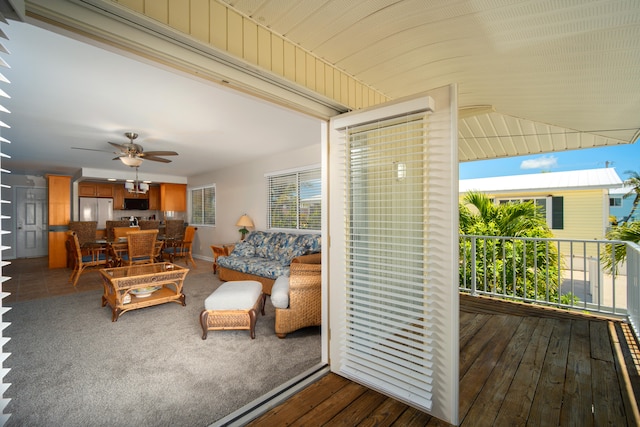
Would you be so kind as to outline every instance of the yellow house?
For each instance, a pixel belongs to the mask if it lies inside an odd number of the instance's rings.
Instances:
[[[506,203],[512,201],[525,201],[532,200],[541,207],[546,216],[547,222],[555,237],[571,239],[604,239],[608,224],[609,210],[609,189],[618,188],[623,182],[613,168],[594,169],[495,177],[459,180],[460,201],[469,191],[478,191],[489,195],[497,203]]]

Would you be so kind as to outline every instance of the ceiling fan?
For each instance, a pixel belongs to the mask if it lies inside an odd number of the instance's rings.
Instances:
[[[172,161],[159,156],[174,156],[179,154],[174,151],[152,151],[144,152],[143,147],[140,145],[133,142],[138,137],[138,133],[126,132],[124,135],[129,138],[130,142],[122,144],[111,142],[108,143],[120,150],[120,154],[112,160],[121,160],[126,165],[133,167],[139,166],[143,160],[148,160],[165,163],[169,163]]]

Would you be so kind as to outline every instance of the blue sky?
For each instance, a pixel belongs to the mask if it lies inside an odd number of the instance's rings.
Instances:
[[[609,147],[586,149],[516,157],[491,160],[459,163],[459,178],[464,179],[527,174],[545,172],[554,172],[587,169],[603,168],[608,166],[614,168],[623,181],[629,177],[624,171],[632,170],[640,173],[640,142]]]

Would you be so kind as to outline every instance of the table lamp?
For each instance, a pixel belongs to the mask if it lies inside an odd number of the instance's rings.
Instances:
[[[244,214],[239,219],[236,224],[236,226],[242,227],[239,231],[241,234],[241,240],[245,240],[245,235],[250,231],[246,228],[249,227],[254,227],[254,223],[248,215]]]

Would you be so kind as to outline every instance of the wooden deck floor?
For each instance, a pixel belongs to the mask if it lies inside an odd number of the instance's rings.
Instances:
[[[615,321],[557,310],[533,308],[529,305],[502,302],[463,295],[461,299],[460,328],[460,394],[459,413],[461,426],[640,426],[636,399],[639,389],[640,353],[627,324]],[[314,425],[443,426],[448,424],[388,397],[334,374],[329,374],[249,424],[254,427],[280,425],[307,426]]]

